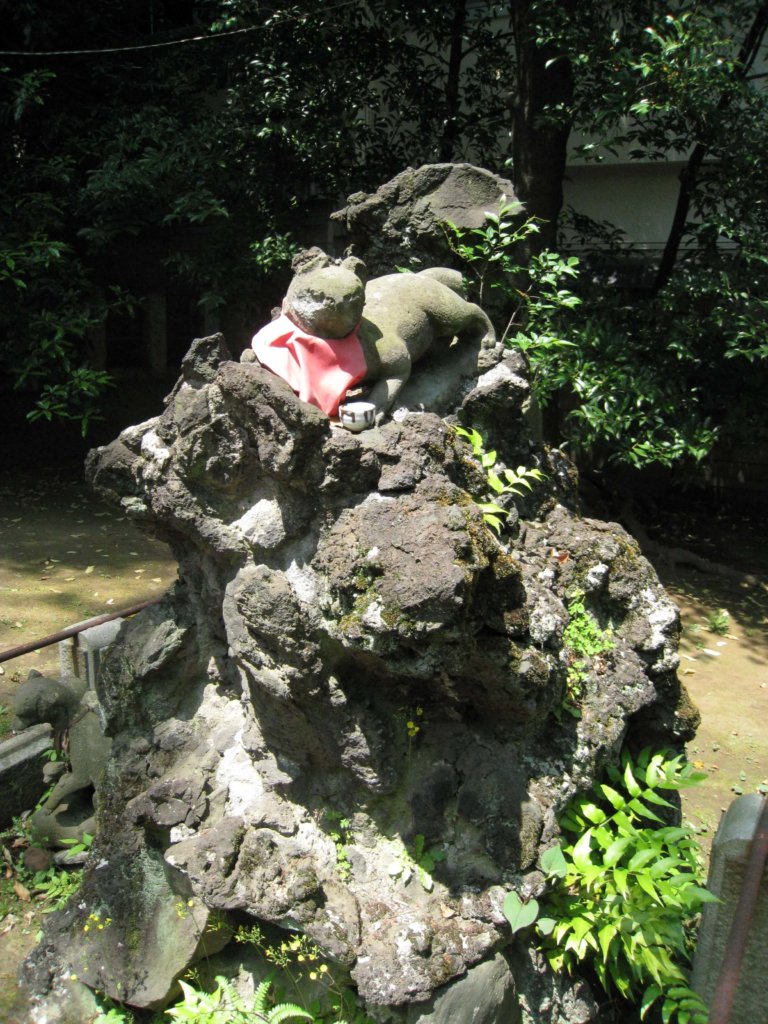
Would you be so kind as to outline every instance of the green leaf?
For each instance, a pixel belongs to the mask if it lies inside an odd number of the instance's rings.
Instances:
[[[646,874],[641,873],[636,876],[636,881],[639,887],[656,902],[660,904],[664,904],[651,878]]]
[[[614,867],[618,862],[626,850],[632,845],[633,841],[631,837],[622,836],[614,840],[612,844],[607,849],[603,859],[606,867]]]
[[[505,489],[504,485],[499,477],[493,471],[489,470],[487,474],[487,480],[490,487],[497,493],[503,493]]]
[[[571,854],[574,863],[578,870],[583,872],[592,864],[590,855],[591,853],[591,847],[592,829],[588,828],[583,834],[574,846]]]
[[[627,866],[630,871],[636,871],[641,868],[651,860],[658,855],[658,851],[651,847],[639,850],[629,861]]]
[[[526,902],[522,901],[516,892],[511,891],[506,895],[503,905],[503,912],[511,927],[513,934],[529,926],[537,919],[539,912],[539,904],[535,899],[531,899]]]
[[[561,847],[559,844],[546,850],[541,856],[540,860],[541,868],[547,875],[560,878],[564,878],[567,873],[567,863]]]
[[[616,926],[612,923],[603,926],[598,933],[598,941],[603,956],[603,960],[607,962],[610,946],[617,933]]]
[[[658,806],[670,807],[674,806],[672,804],[653,789],[646,789],[643,794],[643,799]]]
[[[585,817],[594,824],[599,824],[605,821],[607,816],[603,810],[597,805],[593,803],[586,803],[582,805],[581,810]]]
[[[625,799],[614,789],[606,784],[599,784],[597,787],[602,794],[611,804],[615,810],[622,810],[626,805]]]
[[[641,788],[635,779],[633,774],[630,760],[628,759],[625,765],[623,777],[625,786],[631,797],[638,797],[641,792]]]
[[[643,994],[640,1009],[640,1018],[643,1020],[651,1006],[657,1001],[662,994],[661,989],[655,984],[648,987]]]

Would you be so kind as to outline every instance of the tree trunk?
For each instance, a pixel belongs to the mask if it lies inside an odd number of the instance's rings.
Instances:
[[[516,49],[516,94],[513,111],[513,179],[518,198],[525,204],[527,214],[543,221],[540,234],[530,236],[531,248],[538,250],[555,247],[558,217],[563,203],[562,183],[566,165],[567,143],[571,127],[570,107],[573,99],[573,79],[570,61],[551,47],[537,45],[530,23],[530,0],[514,0],[510,5],[510,17]],[[569,0],[563,7],[570,7],[574,0]]]
[[[461,72],[464,55],[464,31],[466,20],[466,0],[453,0],[453,8],[451,30],[451,43],[445,95],[446,105],[446,113],[440,149],[440,160],[445,163],[454,159],[459,130],[460,86]]]

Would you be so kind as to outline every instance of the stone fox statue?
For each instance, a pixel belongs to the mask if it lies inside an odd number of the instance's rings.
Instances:
[[[437,344],[450,345],[452,341],[477,344],[481,364],[483,351],[497,349],[493,325],[480,307],[466,300],[460,273],[447,268],[432,268],[416,273],[395,273],[365,281],[365,265],[354,256],[337,263],[316,248],[299,255],[293,260],[294,277],[283,302],[281,315],[255,335],[252,345],[257,361],[285,379],[300,396],[335,417],[349,387],[371,385],[367,400],[376,406],[376,424],[382,423],[410,375],[414,362]]]

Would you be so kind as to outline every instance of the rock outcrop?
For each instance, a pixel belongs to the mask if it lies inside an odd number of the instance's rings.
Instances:
[[[413,270],[434,266],[458,266],[443,225],[448,220],[461,229],[471,230],[482,226],[487,212],[497,213],[502,200],[523,215],[523,207],[516,197],[513,183],[487,170],[468,164],[439,163],[407,169],[372,193],[356,193],[349,197],[346,206],[332,215],[332,219],[342,226],[345,236],[357,255],[364,259],[372,275],[391,273],[394,267],[404,265]]]
[[[516,950],[500,908],[506,891],[541,892],[537,857],[558,836],[557,813],[629,739],[681,744],[696,724],[676,682],[678,615],[634,541],[617,526],[580,517],[574,507],[572,470],[562,456],[532,442],[525,420],[528,389],[521,360],[510,354],[462,395],[452,420],[480,429],[507,465],[538,467],[547,479],[511,509],[511,539],[502,543],[487,525],[473,498],[487,489],[483,473],[449,422],[431,413],[400,413],[398,420],[356,436],[341,430],[261,367],[229,361],[220,336],[196,342],[162,416],[124,431],[114,443],[91,454],[88,469],[93,485],[149,531],[169,543],[179,563],[179,579],[163,601],[127,622],[105,662],[98,694],[113,744],[98,800],[98,841],[79,898],[55,921],[25,969],[25,983],[48,1005],[66,1006],[81,982],[137,1006],[162,1007],[185,967],[227,943],[235,921],[257,921],[306,933],[349,975],[374,1020],[446,1024],[476,991],[499,993],[475,1020],[485,1023],[532,1019],[534,962]],[[562,637],[576,590],[602,626],[612,628],[614,647],[590,665],[577,718],[563,708],[570,657]],[[549,977],[546,997],[556,1020],[573,1005],[589,1020],[583,991]],[[350,824],[332,839],[339,814]],[[91,914],[104,926],[84,930]]]

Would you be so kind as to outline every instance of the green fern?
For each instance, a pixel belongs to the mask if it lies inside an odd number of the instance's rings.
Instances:
[[[314,1020],[313,1015],[297,1005],[289,1003],[279,1003],[269,1008],[268,1003],[272,985],[272,978],[270,974],[259,985],[254,995],[251,1011],[260,1020],[268,1024],[280,1024],[284,1021],[294,1019]],[[218,983],[222,983],[229,988],[223,978],[217,978]]]
[[[216,976],[216,989],[211,993],[204,992],[181,980],[183,999],[165,1012],[173,1019],[194,1024],[281,1024],[285,1021],[296,1019],[314,1021],[313,1015],[296,1004],[284,1003],[269,1006],[273,976],[269,975],[259,984],[249,1005],[238,994],[230,983],[222,976]]]

